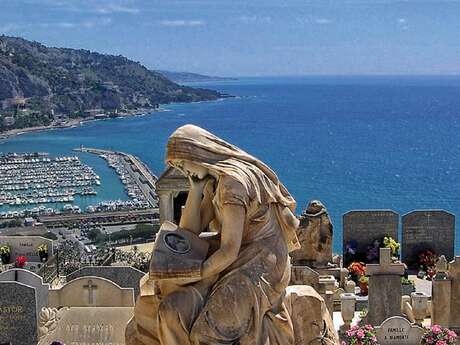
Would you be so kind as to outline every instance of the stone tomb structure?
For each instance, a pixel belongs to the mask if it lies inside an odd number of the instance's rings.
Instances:
[[[368,264],[366,268],[369,279],[369,289],[368,302],[369,308],[367,316],[367,322],[374,326],[379,325],[386,319],[393,316],[401,316],[401,307],[402,289],[401,278],[404,274],[405,268],[403,264],[399,263],[392,263],[391,256],[391,248],[380,248],[380,264]]]
[[[0,344],[10,344],[33,345],[37,345],[37,308],[35,288],[18,282],[11,282],[0,282]]]
[[[443,210],[420,210],[410,212],[402,217],[402,259],[410,268],[418,268],[416,262],[418,253],[423,250],[428,249],[433,250],[438,255],[444,255],[448,260],[452,260],[454,255],[455,235],[455,216],[452,214]]]
[[[437,274],[433,280],[432,293],[432,323],[447,327],[455,331],[459,334],[460,330],[460,256],[456,256],[454,260],[449,263],[448,267],[447,274]]]
[[[172,167],[168,167],[159,177],[156,183],[156,191],[159,198],[160,220],[160,225],[165,221],[170,221],[178,224],[180,219],[182,208],[185,204],[187,198],[189,187],[188,179],[180,172]]]
[[[29,262],[42,262],[37,252],[37,247],[43,244],[47,245],[48,249],[48,255],[49,257],[53,256],[53,241],[49,239],[43,237],[37,236],[0,236],[0,246],[5,244],[9,246],[11,250],[11,262],[14,262],[18,256],[25,256]]]
[[[36,293],[37,317],[42,307],[48,307],[48,296],[50,287],[49,284],[43,283],[43,279],[38,275],[34,273],[27,270],[21,269],[13,269],[0,273],[0,282],[10,281],[15,281],[34,288]]]
[[[422,337],[424,333],[424,329],[422,327],[412,324],[406,319],[402,317],[398,316],[394,316],[387,319],[383,321],[381,325],[376,327],[376,332],[378,343],[381,345],[419,345]]]
[[[40,315],[40,338],[39,345],[48,345],[55,341],[59,341],[65,344],[74,345],[85,345],[89,344],[106,345],[125,345],[125,329],[126,325],[133,314],[133,307],[65,307],[58,310],[53,308],[43,310]]]
[[[132,288],[134,291],[134,296],[136,299],[139,294],[139,283],[141,279],[145,274],[145,273],[137,269],[130,266],[88,266],[80,269],[70,274],[66,277],[66,281],[69,282],[81,277],[93,276],[107,279],[117,284],[122,288]]]
[[[53,307],[57,308],[62,306],[71,307],[130,307],[134,306],[134,290],[131,288],[123,288],[108,279],[92,276],[83,277],[77,278],[66,284],[59,289],[49,291],[49,307]]]
[[[349,211],[343,215],[343,243],[344,265],[348,266],[350,263],[347,253],[347,244],[353,242],[356,246],[358,260],[365,257],[367,249],[375,240],[380,240],[386,236],[390,236],[395,239],[398,239],[399,216],[396,212],[389,210],[357,210],[355,211]]]
[[[301,249],[296,250],[291,253],[292,261],[294,265],[307,265],[311,267],[327,267],[328,263],[332,263],[333,226],[325,206],[319,200],[311,200],[300,217],[300,224],[297,230],[297,236],[301,245]]]

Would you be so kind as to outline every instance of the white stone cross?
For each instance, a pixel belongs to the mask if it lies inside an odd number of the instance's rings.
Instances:
[[[380,259],[379,264],[370,264],[366,265],[366,274],[370,276],[373,275],[381,275],[386,274],[403,275],[405,270],[404,264],[400,263],[392,263],[391,250],[390,248],[380,248]]]
[[[91,305],[95,304],[94,303],[94,290],[98,289],[97,288],[97,286],[93,284],[92,280],[88,280],[88,284],[83,286],[83,288],[88,289],[88,303]]]

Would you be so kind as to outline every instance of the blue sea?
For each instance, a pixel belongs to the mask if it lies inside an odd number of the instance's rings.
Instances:
[[[243,78],[238,80],[191,85],[215,89],[237,97],[211,102],[168,105],[161,111],[139,117],[114,119],[87,123],[80,127],[21,135],[0,143],[0,152],[46,151],[54,155],[73,154],[71,150],[81,145],[129,152],[138,156],[147,163],[156,174],[160,174],[164,167],[163,159],[167,137],[180,125],[191,123],[204,127],[258,157],[272,167],[297,200],[299,214],[310,199],[319,199],[327,206],[335,227],[335,250],[339,251],[341,247],[342,214],[353,209],[392,209],[402,215],[414,209],[444,209],[455,214],[460,212],[460,77],[282,77],[276,78]],[[78,201],[83,206],[105,199],[128,199],[114,172],[108,168],[103,160],[89,154],[79,154],[83,161],[92,166],[100,176],[102,185],[97,197]],[[456,252],[460,253],[460,235],[457,234]]]

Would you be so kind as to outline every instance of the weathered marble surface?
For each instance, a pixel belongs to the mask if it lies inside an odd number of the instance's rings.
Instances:
[[[84,267],[72,273],[66,277],[66,281],[69,282],[79,277],[94,276],[107,279],[114,282],[118,285],[123,288],[134,288],[134,294],[136,299],[140,292],[139,283],[145,273],[141,271],[130,266],[87,266],[89,267]]]
[[[424,329],[419,326],[411,324],[407,319],[398,316],[394,316],[383,321],[381,325],[376,327],[376,333],[379,345],[419,345],[422,337],[424,333]]]
[[[391,250],[388,248],[380,248],[380,264],[368,264],[366,268],[369,276],[369,309],[367,317],[367,322],[372,325],[378,325],[386,319],[393,316],[401,316],[401,304],[402,290],[401,277],[404,273],[404,265],[400,263],[392,263],[391,258]]]
[[[323,267],[332,262],[333,227],[326,208],[319,200],[311,200],[300,218],[300,224],[297,233],[301,248],[292,252],[291,255],[293,263],[297,265],[308,265],[312,267]]]
[[[49,290],[49,307],[58,307],[62,306],[73,307],[130,307],[134,306],[134,291],[130,288],[122,288],[113,282],[104,278],[88,276],[75,279],[58,289]]]
[[[42,318],[41,331],[42,333],[38,345],[48,345],[55,341],[59,341],[65,344],[80,345],[92,344],[105,345],[125,345],[125,326],[133,314],[133,307],[66,307],[58,310],[54,309],[43,310],[41,314]]]
[[[315,339],[319,339],[323,336],[329,340],[328,344],[340,344],[337,333],[334,327],[333,321],[328,311],[324,300],[312,287],[304,285],[289,286],[286,290],[286,306],[294,327],[295,344],[310,344]],[[318,341],[316,343],[320,344],[322,342]]]

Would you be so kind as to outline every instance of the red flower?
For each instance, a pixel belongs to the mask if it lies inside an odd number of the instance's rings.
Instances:
[[[18,256],[15,261],[15,267],[18,268],[24,268],[27,262],[27,258],[24,256]]]

